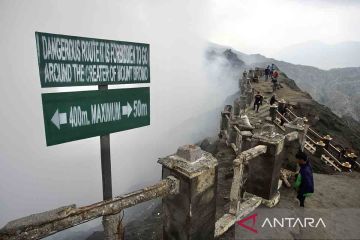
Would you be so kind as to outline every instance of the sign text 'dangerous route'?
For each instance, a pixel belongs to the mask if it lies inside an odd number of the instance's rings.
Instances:
[[[149,44],[115,41],[71,36],[36,32],[36,40],[41,86],[46,87],[80,86],[89,85],[121,84],[142,83],[150,83]]]

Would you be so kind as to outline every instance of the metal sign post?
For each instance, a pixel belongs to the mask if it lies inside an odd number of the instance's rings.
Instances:
[[[103,200],[107,200],[112,198],[112,187],[111,166],[111,162],[110,141],[110,136],[111,135],[107,134],[100,137],[101,161],[102,176],[103,194]],[[99,85],[98,88],[100,90],[107,90],[109,86],[105,85]]]
[[[110,138],[110,134],[100,136],[101,165],[103,196],[103,200],[107,200],[112,199],[113,195],[112,194],[112,178],[111,161]],[[124,233],[123,226],[122,222],[119,215],[112,216],[103,216],[104,238],[106,240],[120,240],[124,238],[123,233]],[[105,85],[99,85],[98,88],[100,90],[107,90],[109,86]]]

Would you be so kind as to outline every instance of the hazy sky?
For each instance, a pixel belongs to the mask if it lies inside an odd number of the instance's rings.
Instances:
[[[335,43],[345,41],[360,41],[360,35],[359,27],[360,17],[360,1],[352,0],[345,1],[307,0],[230,0],[226,1],[218,0],[213,0],[211,19],[211,31],[209,39],[214,42],[234,47],[246,53],[261,53],[269,56],[280,49],[293,44],[314,40],[318,40],[327,43]]]

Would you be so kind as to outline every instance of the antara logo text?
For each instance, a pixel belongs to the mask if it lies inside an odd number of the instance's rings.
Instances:
[[[306,228],[310,227],[311,228],[317,228],[319,227],[326,228],[326,225],[322,218],[318,218],[306,217],[302,218],[296,217],[283,217],[285,218],[270,217],[272,218],[266,217],[264,221],[261,224],[261,228],[267,227],[274,228],[293,228],[297,227]],[[237,220],[237,224],[246,229],[254,233],[258,233],[258,230],[255,228],[258,214],[256,213],[238,221]],[[247,223],[246,225],[246,222],[250,222],[251,220],[251,224]]]

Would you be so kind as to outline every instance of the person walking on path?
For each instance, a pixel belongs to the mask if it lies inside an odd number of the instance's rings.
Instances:
[[[265,70],[265,81],[267,81],[269,77],[270,73],[270,67],[269,64]]]
[[[305,198],[311,196],[312,193],[314,193],[314,188],[313,171],[308,157],[304,152],[300,151],[295,155],[295,156],[299,165],[300,165],[300,170],[296,178],[296,180],[294,184],[294,187],[297,191],[297,197],[300,203],[300,207],[304,207]]]
[[[254,105],[253,109],[255,112],[255,108],[257,113],[258,112],[260,104],[261,106],[262,104],[263,96],[259,93],[261,92],[257,92],[257,93],[254,98]]]
[[[278,102],[276,99],[276,94],[273,94],[271,98],[270,99],[269,104],[272,105],[276,103],[274,102]]]
[[[275,93],[276,89],[278,89],[278,77],[279,75],[277,71],[274,71],[272,75],[273,93],[274,91]]]
[[[284,126],[283,125],[285,122],[285,118],[287,118],[289,114],[288,111],[288,107],[285,100],[284,99],[280,99],[282,100],[278,101],[279,105],[278,106],[278,112],[279,112],[281,116],[280,121],[280,126]]]

